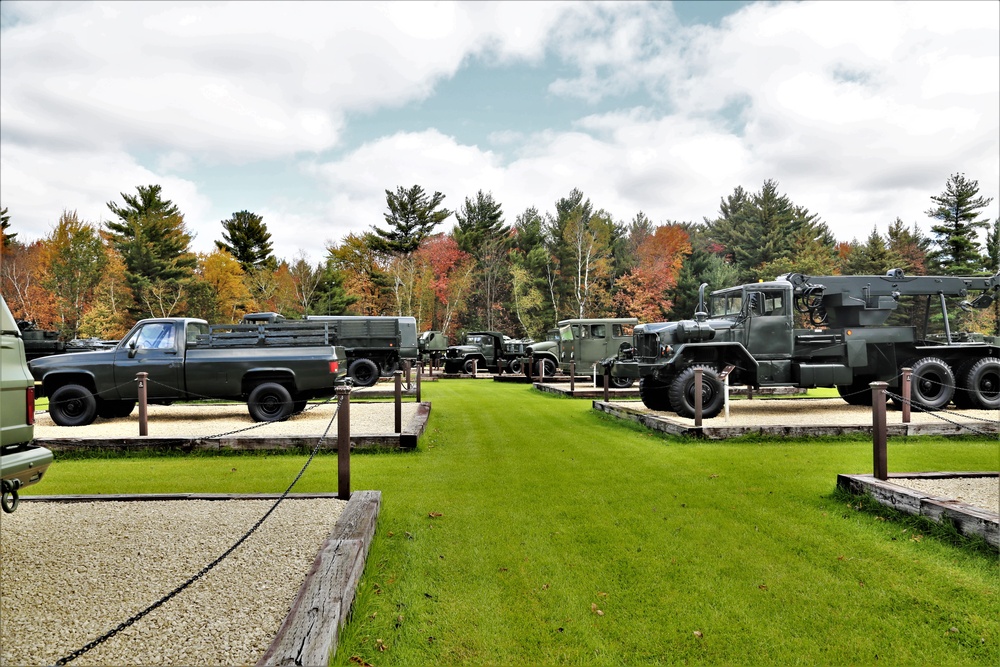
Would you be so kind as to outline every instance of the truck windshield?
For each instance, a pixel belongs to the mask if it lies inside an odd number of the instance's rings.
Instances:
[[[743,304],[743,296],[741,291],[733,291],[729,292],[714,294],[710,297],[709,311],[712,317],[735,317],[741,312]]]

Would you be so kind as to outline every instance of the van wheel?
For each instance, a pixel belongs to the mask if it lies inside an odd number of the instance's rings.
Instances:
[[[283,385],[276,383],[263,383],[254,388],[248,399],[248,410],[254,421],[265,422],[284,421],[292,414],[293,404],[290,393]]]
[[[49,409],[52,420],[59,426],[83,426],[91,424],[97,415],[97,401],[94,395],[86,388],[80,385],[68,384],[59,388],[51,395]]]
[[[935,410],[942,409],[950,403],[955,393],[955,380],[953,372],[946,362],[938,358],[932,357],[925,357],[905,365],[912,367],[911,386],[911,402],[926,410]]]
[[[669,392],[670,402],[679,416],[691,418],[695,416],[695,370],[700,367],[703,371],[702,378],[702,418],[710,418],[716,416],[722,410],[724,402],[724,391],[722,383],[719,379],[714,368],[710,366],[696,365],[684,369],[671,383]]]
[[[355,387],[368,387],[372,386],[378,381],[379,375],[379,367],[374,361],[364,358],[360,358],[352,361],[348,369],[348,374],[354,381]]]

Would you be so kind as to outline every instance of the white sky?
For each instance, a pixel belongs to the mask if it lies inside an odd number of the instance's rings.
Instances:
[[[985,214],[996,219],[1000,189],[1000,2],[802,2],[701,5],[704,23],[665,3],[396,3],[4,2],[0,6],[0,205],[9,209],[12,231],[26,242],[48,234],[65,208],[94,223],[109,219],[108,203],[153,182],[183,211],[197,252],[211,251],[222,232],[220,221],[243,208],[263,215],[279,258],[322,260],[325,246],[383,221],[385,190],[416,184],[446,194],[445,205],[453,211],[482,188],[502,203],[509,224],[530,205],[546,213],[575,187],[622,222],[643,210],[655,223],[716,217],[720,200],[739,186],[754,193],[770,178],[796,203],[819,215],[841,240],[864,239],[875,226],[882,232],[896,217],[927,232],[931,223],[924,213],[955,171],[979,181],[981,195],[996,198]]]

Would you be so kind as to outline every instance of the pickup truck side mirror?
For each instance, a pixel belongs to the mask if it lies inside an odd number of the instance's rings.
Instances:
[[[137,352],[137,341],[133,338],[128,344],[129,351],[127,356],[130,358],[134,358]]]

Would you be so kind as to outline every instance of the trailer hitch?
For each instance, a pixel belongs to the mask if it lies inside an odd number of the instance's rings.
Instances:
[[[0,505],[4,512],[9,514],[15,511],[19,503],[19,498],[18,489],[20,485],[20,481],[16,479],[8,481],[8,480],[0,480]]]

